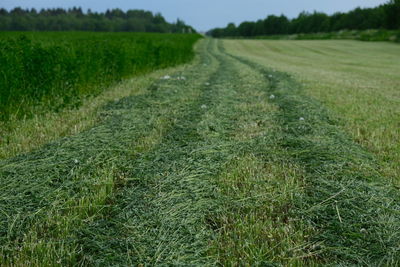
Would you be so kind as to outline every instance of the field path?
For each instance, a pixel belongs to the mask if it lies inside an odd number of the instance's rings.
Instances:
[[[110,103],[103,108],[98,125],[87,131],[45,146],[37,151],[0,162],[0,227],[1,265],[25,265],[48,266],[60,265],[131,266],[143,265],[182,266],[256,266],[332,264],[357,265],[395,265],[400,263],[399,194],[391,187],[385,185],[373,156],[357,145],[341,131],[337,121],[317,101],[304,95],[298,83],[285,73],[277,72],[225,52],[221,42],[206,39],[198,47],[198,59],[182,71],[159,79],[143,94]]]

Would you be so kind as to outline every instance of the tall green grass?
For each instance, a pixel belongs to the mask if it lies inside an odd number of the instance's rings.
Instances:
[[[31,116],[38,113],[52,111],[58,111],[66,107],[78,106],[84,97],[98,94],[111,84],[125,77],[186,62],[193,57],[193,44],[201,37],[197,35],[159,34],[106,33],[76,33],[0,33],[0,120],[5,121]]]

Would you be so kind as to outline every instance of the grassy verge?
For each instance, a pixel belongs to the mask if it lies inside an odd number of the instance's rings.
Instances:
[[[382,161],[381,168],[385,175],[392,178],[398,182],[396,177],[400,177],[400,170],[398,162],[400,158],[400,134],[396,119],[400,113],[398,102],[400,98],[398,91],[400,66],[398,58],[400,47],[396,45],[387,43],[366,43],[351,41],[224,41],[228,51],[235,54],[239,54],[246,58],[262,65],[293,74],[303,85],[307,94],[321,101],[344,122],[343,128],[359,143],[371,151],[377,154]]]

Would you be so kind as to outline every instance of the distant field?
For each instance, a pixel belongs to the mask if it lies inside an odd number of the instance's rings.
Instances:
[[[269,41],[241,40],[225,40],[224,44],[228,53],[237,54],[268,67],[293,74],[296,78],[302,82],[307,93],[323,102],[344,121],[346,130],[361,144],[379,155],[385,165],[384,170],[388,176],[400,178],[400,129],[399,125],[400,111],[400,45],[388,43],[363,42],[338,40],[334,41]]]
[[[400,42],[400,31],[390,30],[384,30],[364,30],[363,31],[357,30],[345,30],[334,32],[311,33],[301,34],[281,35],[277,35],[259,36],[253,38],[258,39],[283,40],[332,40],[339,39],[350,40],[373,41],[385,41]]]
[[[59,111],[65,107],[78,107],[84,98],[91,95],[97,95],[109,85],[123,78],[153,70],[172,66],[186,62],[193,58],[193,44],[201,37],[197,35],[124,33],[49,32],[45,33],[24,33],[2,32],[0,36],[0,122],[24,118],[50,111]]]

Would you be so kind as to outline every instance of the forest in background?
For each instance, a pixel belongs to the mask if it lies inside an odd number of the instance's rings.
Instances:
[[[125,12],[120,9],[116,9],[108,10],[104,13],[92,12],[90,9],[85,12],[80,8],[76,7],[69,9],[56,8],[52,9],[41,9],[39,12],[35,9],[24,9],[17,7],[9,11],[3,8],[0,9],[0,31],[84,31],[107,32],[146,32],[169,33],[195,33],[194,29],[178,19],[175,23],[168,23],[160,13],[153,14],[151,11],[137,10],[129,10]]]
[[[283,15],[280,16],[270,15],[266,18],[253,22],[246,21],[237,26],[233,23],[229,23],[226,28],[214,28],[207,33],[213,37],[247,37],[271,35],[279,35],[328,32],[332,32],[344,30],[357,30],[380,29],[395,30],[400,29],[400,0],[392,0],[387,3],[374,8],[357,8],[346,13],[338,12],[332,15],[328,15],[324,13],[315,11],[313,13],[303,12],[299,14],[297,18],[290,19]]]

